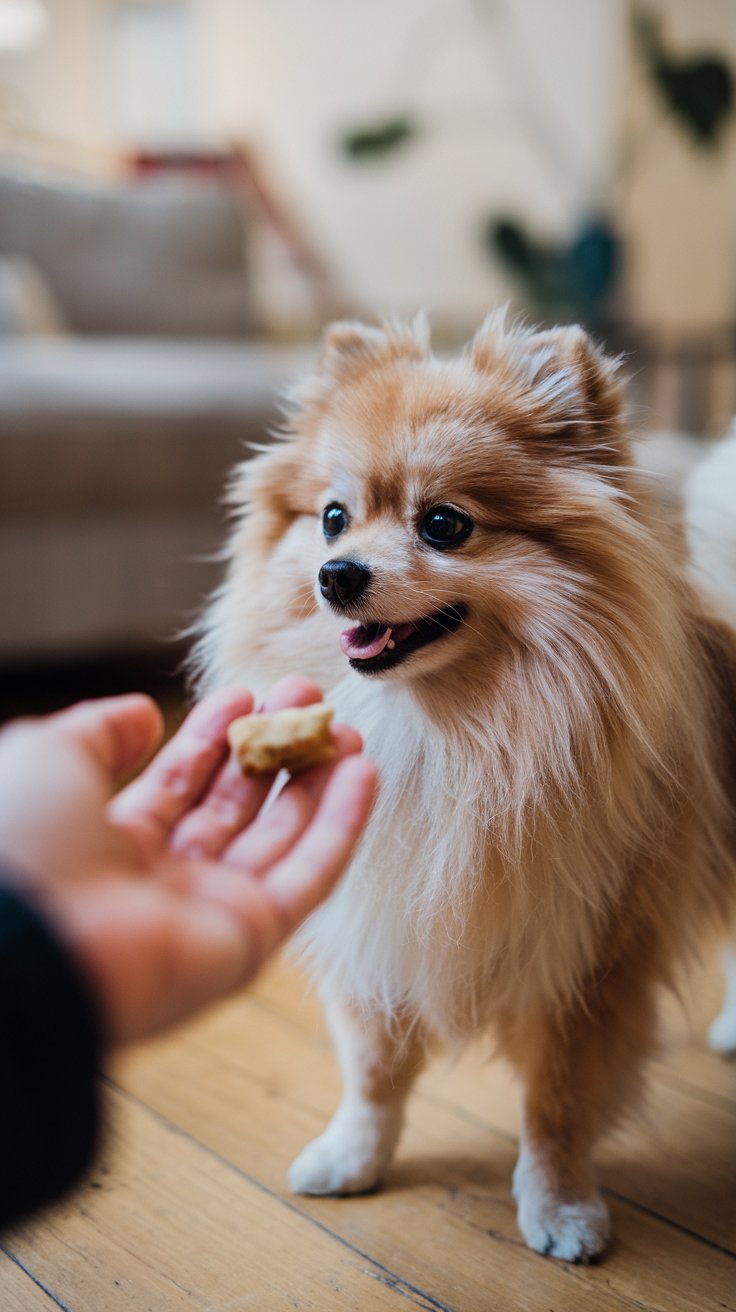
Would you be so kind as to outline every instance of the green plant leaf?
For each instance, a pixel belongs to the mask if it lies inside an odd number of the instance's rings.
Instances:
[[[414,121],[407,116],[397,116],[391,118],[363,126],[345,133],[341,139],[341,147],[344,153],[353,160],[360,160],[387,155],[416,137],[419,131]]]
[[[639,10],[634,15],[634,30],[639,49],[656,91],[673,117],[689,134],[698,146],[715,147],[734,108],[735,93],[734,76],[727,62],[718,54],[708,52],[687,57],[676,57],[668,51],[662,37],[660,21],[653,13]]]
[[[620,243],[608,220],[600,215],[586,220],[568,241],[557,242],[531,237],[517,219],[506,217],[488,220],[485,232],[485,243],[490,252],[501,260],[516,280],[534,312],[549,321],[581,321],[593,324],[601,319],[618,277],[621,261]]]

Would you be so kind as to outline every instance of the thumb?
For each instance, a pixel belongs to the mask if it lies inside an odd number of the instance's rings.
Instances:
[[[50,728],[72,740],[85,751],[95,765],[111,784],[141,763],[159,742],[163,733],[163,719],[157,706],[150,698],[142,694],[136,693],[82,702],[51,717],[48,723]]]

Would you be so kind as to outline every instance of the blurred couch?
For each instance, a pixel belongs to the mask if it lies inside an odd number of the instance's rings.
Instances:
[[[312,353],[267,342],[261,335],[251,292],[248,220],[226,186],[213,180],[154,178],[115,187],[73,184],[0,171],[0,660],[17,662],[32,658],[142,650],[177,633],[193,619],[220,572],[212,557],[225,538],[222,493],[228,470],[248,453],[249,442],[263,442],[277,415],[278,398],[293,375],[308,364]]]

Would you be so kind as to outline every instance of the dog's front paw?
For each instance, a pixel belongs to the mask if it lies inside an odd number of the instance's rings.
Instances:
[[[610,1215],[602,1196],[596,1192],[580,1200],[561,1200],[545,1187],[536,1172],[524,1169],[520,1163],[514,1178],[514,1192],[518,1206],[517,1214],[519,1227],[529,1247],[541,1254],[572,1262],[588,1263],[603,1251],[610,1236]]]
[[[308,1144],[292,1165],[290,1172],[290,1186],[294,1193],[317,1195],[361,1193],[375,1188],[380,1181],[386,1163],[369,1152],[359,1143],[345,1143],[342,1138],[328,1130],[324,1134]]]
[[[363,1116],[352,1118],[338,1114],[325,1132],[307,1145],[291,1166],[290,1185],[295,1193],[318,1195],[362,1193],[373,1189],[379,1184],[393,1153],[400,1126],[400,1117]]]
[[[610,1217],[605,1202],[597,1193],[590,1198],[576,1202],[562,1202],[550,1196],[542,1200],[522,1197],[518,1210],[518,1223],[526,1242],[533,1250],[565,1261],[587,1263],[601,1253],[606,1246],[610,1235]]]

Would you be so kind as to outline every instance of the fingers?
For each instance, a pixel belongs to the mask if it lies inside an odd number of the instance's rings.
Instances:
[[[154,702],[145,695],[135,694],[85,701],[52,716],[45,722],[39,722],[41,726],[72,736],[76,742],[84,748],[113,786],[116,779],[138,765],[153,749],[160,740],[163,730],[162,716]]]
[[[276,864],[264,879],[256,879],[248,872],[220,862],[170,857],[168,885],[196,923],[203,904],[227,914],[241,942],[240,977],[231,983],[233,987],[246,983],[264,962],[314,908],[329,894],[352,854],[368,818],[376,791],[377,772],[372,763],[359,756],[351,756],[334,766],[316,814],[284,860]]]
[[[273,779],[259,780],[245,778],[234,760],[228,760],[222,767],[209,790],[198,805],[181,820],[171,838],[171,849],[183,855],[219,857],[231,842],[258,814],[272,786]],[[296,706],[305,706],[320,701],[322,694],[317,685],[306,679],[291,676],[277,683],[264,700],[262,709],[269,712]]]
[[[327,781],[320,781],[317,770],[298,787],[304,797],[310,797],[310,790],[321,792],[315,813],[285,856],[262,879],[225,863],[161,854],[158,880],[130,883],[129,879],[101,881],[96,899],[86,894],[68,928],[82,962],[95,979],[111,1041],[122,1042],[151,1034],[248,982],[265,960],[331,890],[353,852],[368,817],[376,789],[376,768],[361,756],[351,756],[324,772]]]
[[[215,692],[192,710],[177,733],[155,758],[144,772],[113,799],[108,809],[108,819],[134,839],[146,855],[153,854],[165,845],[174,826],[208,789],[227,755],[227,728],[235,717],[249,713],[252,708],[252,699],[249,693],[236,689]]]
[[[260,875],[283,857],[301,836],[316,812],[321,797],[334,771],[335,761],[305,772],[289,781],[269,806],[263,808],[250,825],[235,837],[222,855],[229,864],[238,865],[256,875]],[[362,748],[362,740],[355,731],[346,726],[334,726],[332,732],[339,758],[360,752]]]

